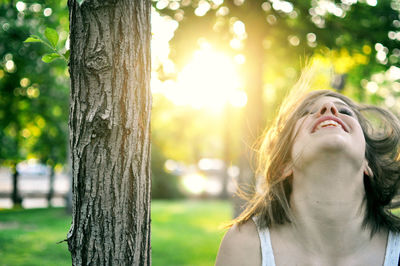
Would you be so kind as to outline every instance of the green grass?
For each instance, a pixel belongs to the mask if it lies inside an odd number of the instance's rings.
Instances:
[[[155,202],[152,206],[152,257],[153,265],[214,265],[215,259],[224,231],[221,227],[223,223],[228,222],[231,217],[231,208],[228,202],[215,201],[197,202],[198,201],[176,202],[167,202]]]
[[[224,233],[220,226],[231,218],[231,208],[229,202],[219,201],[152,201],[152,264],[156,266],[161,265],[213,265],[220,241]],[[60,207],[50,209],[0,210],[0,266],[8,265],[12,266],[16,265],[21,266],[72,265],[66,242],[57,243],[65,238],[70,226],[71,218]]]
[[[59,244],[55,244],[65,238],[71,221],[70,217],[66,215],[63,209],[52,208],[54,209],[37,209],[0,211],[0,265],[20,266],[37,265],[71,265],[70,257],[66,242]]]

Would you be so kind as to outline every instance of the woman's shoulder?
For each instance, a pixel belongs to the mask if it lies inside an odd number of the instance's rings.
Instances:
[[[236,224],[229,229],[225,235],[221,243],[219,251],[217,256],[216,265],[261,265],[261,261],[260,242],[258,235],[257,227],[252,219],[251,219],[240,225]]]

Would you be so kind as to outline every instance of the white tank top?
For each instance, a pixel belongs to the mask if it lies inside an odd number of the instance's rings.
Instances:
[[[262,266],[276,266],[272,248],[270,236],[270,232],[268,228],[260,229],[257,222],[255,217],[252,217],[257,227],[261,245],[262,261]],[[398,262],[400,253],[400,233],[389,232],[388,239],[386,250],[385,258],[383,266],[398,266]]]

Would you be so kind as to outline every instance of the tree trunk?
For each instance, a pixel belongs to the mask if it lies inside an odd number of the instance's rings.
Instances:
[[[68,146],[67,153],[67,165],[66,170],[65,170],[70,182],[69,183],[69,188],[67,193],[65,196],[66,212],[71,215],[72,213],[72,167],[71,150],[70,146]]]
[[[50,166],[49,183],[49,190],[47,195],[48,207],[52,207],[51,200],[53,198],[54,194],[54,183],[55,175],[54,166],[52,163]]]
[[[13,207],[21,207],[22,203],[22,199],[19,193],[18,185],[19,173],[17,169],[17,165],[15,162],[12,166],[12,180],[13,188],[11,198],[13,203]]]
[[[228,171],[229,167],[231,164],[232,157],[231,156],[231,142],[232,144],[231,135],[231,121],[232,117],[231,116],[232,108],[229,103],[225,104],[224,112],[224,116],[223,137],[223,155],[224,167],[221,174],[222,174],[222,191],[220,195],[221,200],[222,199],[228,199],[229,195],[228,194],[228,184],[230,179]]]
[[[239,163],[240,172],[238,180],[238,185],[241,190],[246,193],[253,193],[255,186],[253,154],[252,146],[262,132],[263,128],[263,68],[265,51],[262,45],[264,33],[260,24],[263,20],[263,14],[259,12],[259,6],[257,6],[258,1],[249,1],[249,10],[257,10],[257,12],[252,12],[243,18],[246,27],[247,37],[245,50],[246,62],[246,89],[248,100],[244,112],[244,119],[242,123],[242,139]],[[247,202],[244,199],[236,195],[233,200],[234,206],[234,217],[237,217],[242,211]]]
[[[71,47],[70,70],[71,81],[70,132],[70,141],[72,161],[73,195],[73,219],[68,238],[68,243],[73,265],[150,265],[150,112],[151,108],[150,79],[150,0],[131,1],[123,0],[85,0],[80,6],[76,0],[69,0],[70,18],[70,41]]]

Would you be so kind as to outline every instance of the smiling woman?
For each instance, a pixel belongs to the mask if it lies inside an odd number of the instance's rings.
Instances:
[[[221,265],[378,265],[398,265],[400,249],[400,219],[390,213],[389,204],[398,191],[400,179],[399,145],[400,141],[400,124],[397,118],[388,111],[378,107],[357,104],[343,95],[330,91],[316,91],[306,94],[300,93],[310,86],[310,75],[305,73],[281,109],[274,126],[267,130],[262,140],[258,153],[259,164],[258,174],[263,177],[262,184],[250,201],[246,209],[234,222],[222,241],[216,264]],[[372,116],[373,120],[367,120]]]

